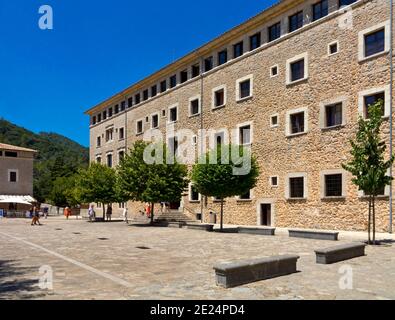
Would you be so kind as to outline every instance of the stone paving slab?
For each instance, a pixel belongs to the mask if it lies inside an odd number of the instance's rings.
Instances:
[[[41,221],[45,225],[32,227],[28,220],[0,219],[0,299],[200,299],[363,299],[395,299],[395,246],[366,247],[367,256],[329,265],[316,265],[314,250],[334,245],[332,241],[291,238],[281,234],[273,237],[239,234],[209,233],[185,229],[128,226],[123,223],[101,223],[93,224],[80,220],[68,220],[56,217]],[[222,262],[259,258],[285,254],[297,254],[301,257],[298,263],[299,273],[279,278],[262,281],[230,289],[224,289],[216,286],[213,265]],[[51,266],[54,276],[53,290],[43,290],[38,287],[39,268],[44,265]],[[341,290],[338,283],[343,275],[339,273],[339,268],[350,265],[353,275],[353,290]],[[350,240],[339,240],[339,245]]]

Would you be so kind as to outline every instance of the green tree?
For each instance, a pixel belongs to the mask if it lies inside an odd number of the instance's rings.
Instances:
[[[49,198],[50,203],[56,206],[61,207],[67,207],[65,206],[73,207],[77,206],[79,203],[76,197],[75,191],[76,187],[76,182],[77,176],[71,176],[69,177],[59,177],[54,181],[52,189],[50,193]]]
[[[187,167],[175,161],[171,162],[166,146],[162,144],[151,144],[141,141],[136,141],[129,153],[124,158],[118,168],[118,186],[120,197],[127,200],[150,203],[151,209],[151,225],[154,221],[154,209],[155,203],[180,201],[183,193],[186,189],[188,185],[187,173]],[[150,156],[155,157],[158,161],[152,164],[146,159],[148,149],[153,151],[148,153]]]
[[[205,196],[211,196],[221,200],[221,212],[220,218],[221,230],[223,230],[224,199],[230,197],[243,195],[255,187],[259,173],[259,169],[256,160],[247,149],[240,146],[225,145],[209,152],[202,157],[197,164],[194,165],[191,175],[194,186],[198,192]]]
[[[362,190],[369,199],[368,230],[368,244],[375,244],[376,214],[375,201],[378,194],[388,185],[390,185],[393,178],[387,175],[387,171],[393,165],[394,157],[392,154],[389,160],[385,161],[386,143],[380,139],[380,130],[382,122],[383,109],[384,103],[380,100],[374,104],[368,106],[368,112],[369,118],[366,120],[360,118],[358,124],[358,130],[356,134],[355,140],[350,141],[352,148],[351,150],[352,160],[346,164],[341,165],[343,168],[351,173],[354,177],[351,181],[361,190]],[[373,243],[371,239],[371,228],[373,228]]]
[[[105,206],[119,201],[116,185],[117,179],[115,170],[107,166],[97,163],[93,163],[86,169],[80,169],[77,176],[76,181],[75,195],[80,203],[101,203],[103,206],[103,219],[105,219]]]

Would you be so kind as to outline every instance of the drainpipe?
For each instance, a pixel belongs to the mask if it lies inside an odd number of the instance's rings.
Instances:
[[[204,75],[203,77],[204,69],[204,59],[200,57],[200,78],[201,96],[201,100],[200,98],[201,104],[201,108],[200,113],[201,111],[200,120],[200,124],[201,134],[203,131],[204,127],[203,116],[203,112],[204,84]],[[201,223],[205,222],[204,221],[204,197],[201,196]],[[203,154],[203,149],[205,136],[201,136],[201,154]]]
[[[390,0],[390,55],[389,53],[390,61],[390,154],[392,157],[393,151],[393,79],[394,81],[393,74],[393,26],[394,28],[393,19],[393,0]],[[393,184],[391,181],[390,187],[389,220],[389,233],[393,233],[392,227],[393,223]],[[391,165],[390,173],[391,178],[393,174],[393,168]]]

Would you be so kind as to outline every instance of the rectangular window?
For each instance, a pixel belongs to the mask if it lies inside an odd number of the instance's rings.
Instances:
[[[261,45],[261,34],[260,32],[256,34],[255,34],[250,37],[250,51],[254,50],[260,47]]]
[[[146,90],[143,91],[143,101],[144,101],[148,100],[149,96],[149,92],[147,88]]]
[[[290,64],[290,76],[291,82],[292,82],[303,79],[305,76],[305,63],[304,59],[297,61]]]
[[[109,117],[112,117],[113,113],[113,109],[111,108],[110,107],[108,111]]]
[[[117,114],[119,113],[119,105],[115,105],[114,109],[114,113]]]
[[[112,154],[107,154],[107,166],[111,168],[112,168],[113,161],[112,160]]]
[[[323,0],[315,4],[313,4],[313,21],[315,21],[324,17],[328,15],[329,11],[328,10],[328,0]]]
[[[214,93],[214,107],[220,107],[225,105],[225,91],[224,89],[220,89]]]
[[[186,70],[182,71],[181,71],[180,75],[181,81],[181,83],[183,83],[187,81],[188,81],[188,71]]]
[[[176,137],[174,137],[169,139],[168,148],[169,146],[169,151],[172,155],[177,156],[178,148],[178,138]]]
[[[271,68],[270,73],[271,77],[274,77],[278,75],[278,66],[274,66],[272,67]]]
[[[273,115],[275,116],[271,116],[270,125],[272,127],[277,127],[279,124],[278,119],[278,115]]]
[[[125,155],[125,153],[122,149],[122,151],[119,151],[118,154],[119,162],[120,162],[124,159]]]
[[[169,113],[169,122],[176,122],[178,119],[178,114],[177,107],[172,107],[174,108],[170,108]]]
[[[252,126],[248,125],[239,128],[239,137],[240,145],[246,145],[251,144],[251,127]]]
[[[101,146],[101,137],[99,137],[101,136],[97,137],[97,148],[100,148]]]
[[[271,188],[272,187],[278,187],[278,177],[276,176],[272,176],[270,179]]]
[[[176,75],[172,75],[174,76],[170,77],[170,88],[174,88],[177,84],[177,77]]]
[[[119,140],[123,140],[125,137],[124,132],[124,128],[120,128],[119,131]]]
[[[205,70],[205,72],[207,72],[213,69],[213,58],[212,56],[207,58],[206,58],[204,62]]]
[[[93,116],[92,119],[92,125],[95,125],[96,123],[96,116]]]
[[[113,140],[113,130],[114,130],[112,127],[111,129],[107,129],[106,132],[106,142],[109,142]]]
[[[140,94],[136,94],[135,97],[135,103],[136,105],[140,103]]]
[[[153,115],[151,121],[151,127],[152,129],[160,127],[159,126],[159,117],[156,113],[156,115]]]
[[[224,132],[219,133],[215,134],[215,148],[217,148],[225,143],[225,139]]]
[[[333,174],[331,175],[325,175],[325,196],[328,197],[338,197],[342,196],[342,174]]]
[[[305,113],[303,112],[299,112],[301,113],[291,114],[290,116],[291,130],[291,134],[303,133],[305,130]]]
[[[268,28],[268,38],[269,42],[276,40],[276,39],[280,38],[281,34],[281,23],[279,22],[273,25]]]
[[[248,192],[244,194],[239,196],[239,199],[242,200],[251,200],[251,191],[249,190]]]
[[[17,182],[17,172],[15,171],[9,171],[9,182]]]
[[[129,97],[131,98],[128,98],[128,108],[131,108],[133,105],[133,97]]]
[[[240,91],[239,99],[243,99],[251,96],[251,80],[249,79],[239,83]]]
[[[243,55],[244,51],[244,46],[243,42],[240,42],[236,44],[233,47],[233,58],[237,58]]]
[[[384,28],[375,32],[364,36],[365,46],[365,57],[368,57],[385,51],[385,30]]]
[[[200,103],[199,99],[195,99],[190,101],[190,114],[191,116],[196,115],[200,113]]]
[[[302,27],[303,27],[303,11],[300,11],[295,14],[289,17],[289,32],[292,32]]]
[[[218,65],[221,65],[226,63],[228,58],[227,55],[227,51],[226,49],[218,53]]]
[[[193,185],[190,185],[190,201],[198,201],[200,200],[200,196],[196,189]]]
[[[161,93],[165,92],[167,89],[167,82],[168,81],[164,80],[160,83],[160,87]]]
[[[124,111],[126,108],[126,101],[122,101],[121,104],[120,111]]]
[[[143,121],[141,120],[139,121],[137,121],[136,126],[136,132],[137,134],[141,134],[143,131]]]
[[[100,121],[101,123],[102,117],[102,115],[100,114],[98,114],[97,118],[99,123]]]
[[[369,119],[369,108],[376,103],[381,100],[383,102],[382,107],[382,116],[386,115],[385,114],[385,93],[383,92],[379,92],[381,93],[377,93],[370,95],[368,95],[364,96],[364,115],[366,119]]]
[[[289,197],[292,198],[304,198],[304,177],[296,177],[294,178],[290,178],[289,181],[289,188],[290,192]]]
[[[334,43],[329,44],[328,49],[328,53],[329,55],[333,55],[337,53],[338,53],[339,48],[337,47],[339,47],[338,42],[334,42]]]
[[[338,104],[329,105],[325,107],[325,123],[326,127],[332,127],[342,125],[343,121],[343,108],[342,103],[336,103]]]
[[[18,157],[18,153],[13,151],[5,151],[4,156],[5,154],[5,157],[17,158]]]
[[[157,85],[155,85],[151,87],[151,97],[155,97],[157,94]]]
[[[96,159],[96,162],[100,164],[102,160],[102,159],[99,155]]]
[[[107,111],[103,111],[103,120],[106,120],[107,118]]]
[[[198,64],[194,65],[192,67],[192,78],[194,78],[200,75],[200,65]]]
[[[339,8],[341,8],[341,7],[349,5],[357,1],[358,0],[339,0]]]

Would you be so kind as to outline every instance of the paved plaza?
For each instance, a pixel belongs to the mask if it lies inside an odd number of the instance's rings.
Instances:
[[[57,217],[43,220],[44,226],[30,226],[30,221],[19,219],[0,219],[0,299],[217,299],[395,299],[395,246],[391,243],[378,247],[367,247],[367,256],[331,265],[319,265],[315,263],[314,249],[332,246],[333,242],[328,241],[288,238],[284,232],[275,237],[254,235],[210,233],[196,230],[129,226],[120,222],[92,224],[82,220],[67,220]],[[298,273],[287,276],[254,283],[231,289],[224,289],[216,286],[213,265],[220,262],[257,258],[282,254],[297,254],[301,257],[298,263]],[[347,270],[352,270],[352,289],[342,290],[338,282],[344,274],[338,273],[342,266],[351,266]],[[39,280],[48,269],[53,271],[53,289],[40,289]],[[342,240],[338,243],[348,243],[350,239]]]

